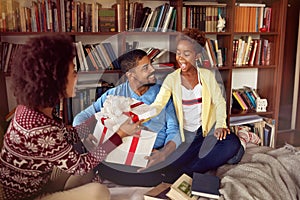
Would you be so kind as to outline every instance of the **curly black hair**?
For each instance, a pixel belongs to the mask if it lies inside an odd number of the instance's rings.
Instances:
[[[194,28],[185,28],[182,32],[182,34],[179,34],[176,39],[177,43],[181,40],[187,40],[194,44],[194,50],[198,53],[200,53],[202,48],[203,47],[204,47],[207,40],[205,36],[205,32],[198,30],[200,29]]]
[[[143,57],[147,56],[147,53],[144,51],[140,49],[135,49],[125,53],[118,58],[118,61],[121,67],[122,72],[124,73],[131,69],[135,67],[137,67],[138,61],[140,61]]]
[[[61,98],[66,97],[67,76],[69,71],[69,65],[75,55],[75,49],[71,37],[64,34],[53,34],[30,38],[25,45],[24,44],[12,63],[12,87],[18,103],[32,108],[47,107],[53,107],[58,104]]]

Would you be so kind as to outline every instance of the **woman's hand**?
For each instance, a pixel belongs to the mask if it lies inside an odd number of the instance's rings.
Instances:
[[[215,138],[216,136],[218,140],[221,140],[226,139],[227,134],[230,134],[230,129],[228,128],[217,128],[216,130],[215,128],[214,134]]]
[[[137,121],[136,123],[132,123],[132,121],[130,117],[129,119],[128,119],[122,124],[117,132],[121,138],[128,136],[140,136],[137,134],[136,133],[141,130],[141,125],[140,127],[141,121]]]

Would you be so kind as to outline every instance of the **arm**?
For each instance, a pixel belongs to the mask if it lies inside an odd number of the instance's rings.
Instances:
[[[141,172],[161,162],[165,161],[168,156],[176,150],[176,145],[173,141],[169,141],[162,149],[158,150],[154,149],[152,152],[151,156],[144,157],[146,158],[144,159],[148,159],[148,163],[146,167],[138,169],[137,172]]]
[[[170,99],[164,111],[165,113],[165,124],[161,131],[158,134],[158,139],[160,140],[164,140],[164,145],[161,149],[157,150],[155,148],[152,152],[151,156],[146,157],[147,160],[148,158],[148,163],[146,167],[144,168],[139,169],[138,172],[140,172],[158,163],[165,161],[168,156],[175,151],[177,147],[181,144],[181,140],[180,135],[178,123],[176,116],[175,110],[171,99]]]
[[[165,79],[162,85],[158,94],[157,95],[155,101],[150,105],[156,108],[156,113],[159,114],[166,105],[168,102],[172,94],[171,85],[172,85],[170,76],[168,75]]]
[[[52,146],[62,147],[51,151],[53,155],[50,161],[54,165],[61,169],[66,171],[71,174],[82,175],[88,172],[104,160],[109,153],[122,143],[122,138],[131,135],[135,134],[140,129],[139,127],[140,121],[136,123],[132,124],[130,119],[122,124],[119,130],[115,133],[107,140],[103,144],[99,144],[94,151],[91,151],[85,154],[80,154],[74,149],[72,145],[67,142],[63,139],[62,141],[54,140],[57,141],[57,145]],[[57,135],[61,135],[58,132]]]
[[[227,118],[226,111],[226,102],[222,94],[222,92],[218,83],[214,75],[213,74],[210,78],[211,91],[212,101],[215,106],[216,114],[216,124],[214,134],[219,140],[225,139],[227,134],[230,134],[230,130],[227,128],[226,121],[226,116]]]
[[[174,105],[172,101],[172,99],[170,99],[166,107],[165,114],[166,112],[166,120],[165,127],[166,125],[165,133],[166,131],[165,146],[168,142],[172,141],[175,143],[176,147],[177,148],[181,143],[180,133],[179,130],[179,126],[177,118],[175,111]]]

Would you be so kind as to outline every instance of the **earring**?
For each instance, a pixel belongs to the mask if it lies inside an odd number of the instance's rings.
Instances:
[[[196,60],[195,65],[196,63],[196,67],[201,68],[202,64],[199,58],[196,58],[198,59],[194,59]]]

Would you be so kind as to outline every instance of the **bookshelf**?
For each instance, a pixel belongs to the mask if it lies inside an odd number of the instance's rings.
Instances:
[[[283,65],[283,56],[286,18],[287,12],[287,0],[213,0],[210,2],[202,2],[194,8],[196,14],[207,7],[211,7],[218,12],[222,11],[222,14],[226,21],[224,32],[217,32],[217,29],[205,29],[207,38],[218,42],[218,44],[223,50],[222,54],[225,58],[220,67],[214,66],[213,68],[219,71],[224,85],[226,96],[227,105],[228,123],[231,117],[249,115],[258,115],[274,119],[278,122]],[[185,27],[191,26],[185,22],[187,17],[186,13],[188,8],[200,2],[179,0],[165,1],[160,1],[154,0],[144,1],[122,0],[116,1],[112,0],[108,1],[92,1],[86,0],[85,3],[97,2],[101,4],[103,8],[110,8],[115,5],[117,18],[115,31],[111,32],[98,32],[93,29],[91,31],[77,32],[81,29],[66,29],[67,33],[73,37],[75,43],[80,41],[84,44],[95,44],[103,42],[110,42],[117,57],[125,52],[128,44],[138,43],[138,48],[147,48],[152,47],[164,49],[169,49],[168,53],[162,57],[160,61],[169,62],[175,62],[175,36]],[[137,29],[131,29],[130,22],[133,18],[127,16],[135,2],[142,3],[144,8],[149,7],[154,11],[166,3],[173,7],[176,12],[175,23],[171,26],[173,30],[164,32],[159,28],[155,31],[143,31],[142,27],[134,27]],[[272,45],[272,51],[269,64],[235,65],[233,56],[234,52],[234,46],[233,41],[249,36],[253,39],[258,40],[268,40]],[[272,9],[269,31],[262,32],[258,29],[237,29],[236,22],[241,20],[238,3],[263,4],[267,7]],[[268,100],[267,112],[244,111],[232,109],[232,89],[238,89],[244,86],[249,86],[257,90],[261,97]],[[58,29],[51,29],[45,32],[41,31],[35,32],[29,31],[3,30],[3,26],[0,25],[0,42],[12,42],[23,43],[29,37],[33,37],[44,34],[55,34],[55,31],[61,32],[65,29],[62,25],[63,19],[63,15],[70,15],[73,13],[61,12],[61,2],[67,3],[72,1],[51,0],[51,2],[55,2],[57,6],[57,19]],[[120,71],[116,70],[97,70],[95,71],[87,71],[79,73],[79,82],[83,82],[89,80],[97,81],[101,78],[108,82],[115,84],[122,75]],[[1,101],[1,116],[4,116],[8,111],[12,109],[7,103],[14,100],[8,99]],[[0,73],[1,82],[4,83],[9,79],[9,74],[4,73],[2,69]],[[19,0],[19,6],[26,4],[29,8],[32,4],[29,1]],[[162,70],[157,73],[162,77],[170,72],[166,70]],[[5,87],[1,87],[1,93],[11,94]],[[215,20],[218,15],[211,14],[209,18]],[[254,17],[248,23],[254,25]],[[196,22],[201,17],[194,17]],[[214,14],[216,11],[208,11]],[[215,23],[214,27],[217,22],[215,21],[209,23]],[[10,19],[9,14],[6,18]],[[0,2],[9,2],[4,0]],[[199,11],[198,7],[203,9]]]

